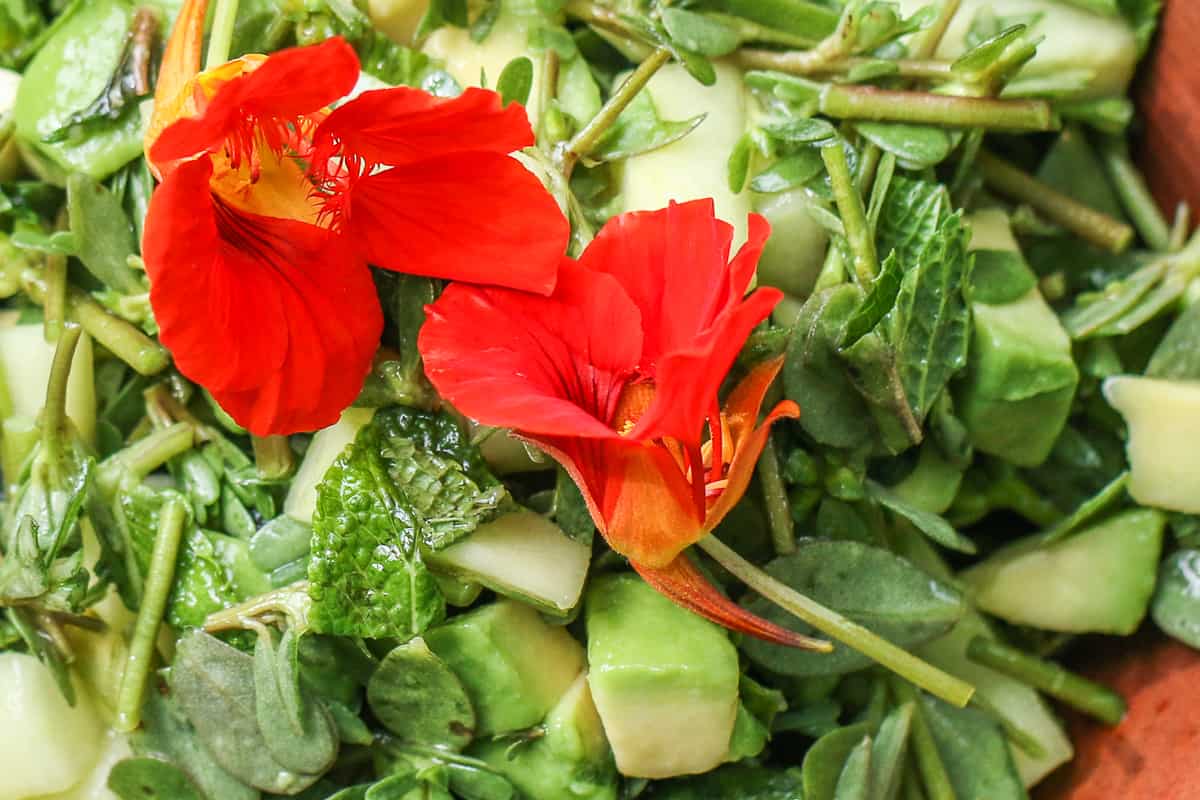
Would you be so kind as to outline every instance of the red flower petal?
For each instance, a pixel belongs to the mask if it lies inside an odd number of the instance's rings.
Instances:
[[[557,270],[569,237],[568,222],[538,179],[515,160],[499,153],[463,152],[403,165],[359,179],[350,191],[347,230],[368,261],[386,269],[482,284],[505,286],[546,294],[554,287]]]
[[[151,301],[160,329],[160,337],[184,375],[209,389],[229,413],[254,434],[264,435],[316,429],[332,423],[358,393],[378,343],[383,321],[368,269],[330,232],[306,223],[251,214],[235,209],[210,193],[211,164],[207,158],[184,163],[167,177],[153,194],[147,218],[143,251],[151,286]]]
[[[607,425],[641,348],[639,312],[613,278],[585,270],[564,257],[555,292],[550,297],[453,283],[428,310],[418,341],[428,377],[441,394],[462,413],[484,424],[513,428],[527,435],[606,438],[618,435]]]
[[[359,61],[354,51],[344,39],[335,37],[316,45],[281,50],[271,55],[256,68],[222,85],[208,102],[201,115],[179,120],[167,128],[153,145],[150,152],[153,160],[162,163],[218,149],[227,138],[244,126],[247,120],[286,123],[321,110],[346,94],[355,86],[359,76]]]
[[[319,152],[333,154],[340,148],[345,155],[373,164],[399,165],[452,153],[483,151],[505,154],[534,144],[534,137],[524,107],[514,103],[503,108],[499,94],[471,87],[456,98],[441,98],[408,86],[366,92],[332,112],[316,131],[314,141]]]

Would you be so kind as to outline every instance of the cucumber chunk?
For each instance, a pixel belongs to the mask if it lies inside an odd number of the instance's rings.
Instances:
[[[341,453],[355,438],[360,429],[369,423],[374,413],[373,409],[350,408],[345,411],[337,423],[316,433],[313,438],[295,475],[284,504],[284,511],[287,515],[310,525],[317,501],[317,486],[329,468]]]

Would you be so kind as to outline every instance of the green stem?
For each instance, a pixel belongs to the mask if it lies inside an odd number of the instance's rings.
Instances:
[[[52,473],[57,473],[63,431],[66,419],[66,397],[73,357],[82,331],[78,326],[71,325],[66,327],[61,331],[51,366],[41,421],[42,425],[41,438],[43,450]],[[52,476],[57,481],[57,475]]]
[[[557,51],[552,47],[545,50],[540,63],[540,73],[539,91],[537,100],[538,122],[536,139],[538,143],[548,150],[556,144],[547,134],[547,117],[557,93],[557,87],[560,68],[560,63]]]
[[[866,220],[862,198],[849,171],[843,143],[839,140],[821,148],[821,155],[831,179],[833,192],[853,257],[853,265],[860,285],[865,289],[869,287],[878,273],[878,266],[874,240]]]
[[[957,13],[961,4],[961,0],[945,0],[939,9],[938,16],[921,37],[913,50],[913,57],[920,59],[927,59],[933,56],[942,40],[950,24]]]
[[[251,439],[258,475],[265,480],[273,480],[286,478],[291,474],[294,468],[294,457],[288,438],[280,435],[276,436],[261,437],[255,436]]]
[[[767,515],[775,550],[778,555],[786,555],[796,551],[795,531],[788,498],[787,490],[782,477],[778,457],[774,445],[772,434],[758,461],[757,470],[763,493]]]
[[[981,693],[977,693],[972,697],[971,705],[994,719],[999,725],[1009,740],[1029,756],[1036,759],[1043,758],[1046,754],[1044,747],[1033,735],[1015,723],[1004,714],[1002,710],[995,705]]]
[[[210,69],[226,62],[229,57],[239,4],[239,0],[217,0],[213,16],[213,20],[208,47],[205,59],[205,68]]]
[[[854,56],[848,56],[832,60],[810,58],[811,51],[790,51],[784,52],[746,47],[736,53],[737,62],[744,69],[768,69],[799,76],[818,75],[822,76],[846,74],[856,68],[869,64],[876,64],[880,60]],[[953,77],[951,62],[929,59],[910,58],[890,61],[895,67],[897,76],[916,80],[945,81]]]
[[[1115,253],[1123,252],[1133,240],[1134,232],[1129,226],[1106,214],[1095,210],[1052,188],[1035,177],[985,150],[981,150],[975,159],[986,183],[992,188],[1013,200],[1027,204],[1050,220],[1091,243]]]
[[[1191,212],[1189,204],[1181,202],[1177,207],[1170,233],[1168,250],[1173,253],[1183,249],[1187,242],[1191,226]]]
[[[1168,250],[1170,245],[1170,230],[1143,178],[1131,160],[1123,138],[1102,137],[1099,148],[1103,163],[1123,206],[1143,240],[1151,249],[1161,252]]]
[[[130,732],[138,728],[144,692],[151,670],[154,648],[174,578],[176,563],[187,513],[182,502],[173,498],[167,501],[160,512],[159,523],[152,551],[149,571],[145,581],[139,608],[119,690],[114,728],[122,732]]]
[[[970,641],[966,654],[972,660],[1033,687],[1080,711],[1090,715],[1109,725],[1117,725],[1127,712],[1126,703],[1120,695],[1104,686],[1081,677],[1052,662],[1041,659],[985,637],[977,636]]]
[[[910,765],[916,762],[914,757],[912,757],[910,763],[904,774],[901,792],[904,800],[927,800],[921,786],[920,772],[914,767]]]
[[[66,307],[68,286],[67,275],[67,260],[65,256],[56,253],[47,255],[44,274],[46,289],[45,300],[43,304],[44,334],[47,343],[56,341],[66,322]]]
[[[610,97],[597,114],[567,144],[562,156],[562,172],[568,177],[579,159],[591,152],[610,127],[656,72],[671,59],[671,53],[665,49],[658,48],[639,65]]]
[[[158,430],[111,457],[119,462],[124,468],[134,475],[140,478],[147,475],[164,464],[172,458],[185,452],[194,446],[196,433],[194,425],[182,421],[167,428]]]
[[[818,98],[819,110],[827,116],[842,119],[902,122],[965,128],[982,128],[1001,131],[1021,132],[1057,130],[1059,124],[1050,105],[1042,100],[1012,100],[946,95],[925,92],[890,90],[867,86],[828,84],[821,87]]]
[[[925,787],[928,800],[957,800],[957,796],[930,729],[914,687],[902,680],[894,679],[890,682],[892,690],[900,702],[912,702],[914,709],[910,739],[910,745]]]
[[[972,686],[916,657],[858,624],[808,598],[759,569],[722,543],[711,534],[698,542],[699,547],[750,588],[828,636],[866,655],[916,685],[958,707],[966,706],[974,691]]]

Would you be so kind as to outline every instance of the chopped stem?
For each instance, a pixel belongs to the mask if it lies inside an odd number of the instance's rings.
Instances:
[[[292,473],[294,466],[294,456],[287,436],[277,435],[264,437],[252,436],[251,441],[257,469],[259,476],[266,480],[273,480],[285,478]]]
[[[69,325],[61,331],[51,366],[42,417],[41,441],[46,460],[56,481],[63,430],[66,418],[66,398],[69,379],[73,358],[81,333],[79,326]]]
[[[560,66],[560,61],[557,51],[551,47],[546,49],[541,60],[539,91],[537,100],[538,120],[537,142],[548,149],[556,143],[547,140],[546,121],[551,105],[557,94],[557,88]]]
[[[169,427],[155,431],[114,456],[130,473],[142,478],[161,466],[172,458],[185,452],[193,447],[196,435],[195,426],[185,422],[180,422]]]
[[[1091,243],[1115,253],[1123,252],[1132,241],[1135,232],[1129,226],[1110,216],[1091,208],[1052,188],[1035,177],[985,150],[981,149],[976,158],[985,181],[990,187],[1013,200],[1027,204],[1050,220]]]
[[[205,59],[205,68],[210,69],[226,62],[229,57],[239,4],[239,0],[217,0],[213,15],[213,19],[208,48]]]
[[[562,172],[568,177],[578,161],[596,147],[602,137],[625,109],[658,70],[670,60],[671,54],[667,49],[659,48],[643,61],[610,97],[597,114],[567,144],[562,156]]]
[[[45,272],[46,295],[43,305],[44,335],[47,342],[55,342],[62,331],[66,321],[66,305],[68,284],[67,279],[67,260],[64,255],[56,253],[46,255]]]
[[[899,679],[892,679],[891,684],[892,690],[900,702],[912,702],[914,710],[910,735],[911,748],[925,787],[927,797],[931,800],[957,800],[957,797],[925,716],[916,691],[913,686]]]
[[[818,100],[821,113],[838,119],[888,121],[1017,132],[1057,130],[1058,122],[1050,105],[1042,100],[1012,100],[945,95],[926,92],[889,90],[868,86],[828,84],[821,88]]]
[[[866,220],[862,198],[849,171],[843,144],[840,139],[821,148],[821,154],[831,179],[834,197],[842,220],[853,257],[854,269],[860,284],[864,289],[869,287],[878,273],[878,265],[874,239]]]
[[[750,588],[823,633],[864,654],[925,690],[959,707],[966,706],[974,691],[972,686],[916,657],[831,609],[825,607],[772,577],[744,559],[710,534],[698,542],[699,547]]]
[[[173,583],[177,558],[186,517],[185,506],[177,498],[167,500],[160,513],[159,523],[152,551],[149,571],[144,584],[140,604],[119,690],[114,729],[123,732],[131,732],[139,726],[142,702],[152,663],[154,647]]]
[[[758,461],[757,470],[763,492],[767,515],[775,550],[778,555],[786,555],[796,551],[795,531],[786,488],[781,473],[778,457],[773,443],[774,435],[772,434]]]
[[[1052,662],[1039,658],[985,637],[977,636],[970,641],[966,654],[972,660],[1033,687],[1080,711],[1090,715],[1109,725],[1117,725],[1125,715],[1127,708],[1124,700],[1119,694],[1104,686],[1081,677]]]
[[[950,24],[957,13],[961,4],[961,0],[945,0],[939,9],[938,16],[915,45],[913,52],[913,56],[918,59],[928,59],[934,55]]]
[[[971,705],[994,719],[999,725],[1009,740],[1015,745],[1032,758],[1043,758],[1046,754],[1044,747],[1033,735],[1015,723],[1005,715],[1003,711],[994,704],[981,693],[977,693],[972,697]]]
[[[744,69],[768,69],[799,76],[818,75],[839,75],[848,73],[854,69],[865,65],[878,63],[879,59],[851,56],[831,60],[809,58],[809,51],[781,51],[751,48],[743,48],[736,53],[738,64]],[[921,80],[942,81],[949,80],[953,75],[950,62],[930,59],[907,58],[890,61],[897,70],[895,74],[901,77]]]
[[[1132,162],[1123,139],[1112,137],[1102,137],[1099,149],[1103,163],[1124,208],[1144,242],[1153,250],[1162,252],[1169,250],[1171,238],[1169,227],[1152,196],[1142,176]]]
[[[1191,213],[1190,206],[1185,202],[1181,202],[1177,205],[1175,216],[1170,233],[1169,252],[1176,252],[1182,249],[1186,244],[1191,225]]]

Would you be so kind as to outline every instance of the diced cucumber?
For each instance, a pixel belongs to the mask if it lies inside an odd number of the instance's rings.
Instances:
[[[499,601],[456,617],[445,624],[426,632],[424,638],[429,648],[452,668],[463,684],[477,714],[477,735],[485,736],[521,730],[537,725],[561,699],[584,668],[584,649],[564,628],[548,625],[532,607],[513,601]]]
[[[79,692],[74,708],[68,705],[48,668],[31,655],[12,652],[0,653],[0,766],[0,797],[18,800],[66,790],[79,783],[96,762],[104,735],[104,727],[85,692]]]
[[[1134,631],[1143,618],[1154,590],[1166,516],[1153,509],[1137,509],[1124,512],[1048,546],[1040,544],[1036,537],[1007,546],[959,575],[980,609],[1013,623],[1064,632],[1092,632],[1128,635]]]
[[[1045,460],[1067,420],[1078,379],[1069,337],[1036,286],[1036,281],[1024,262],[1016,262],[1007,287],[993,285],[991,292],[1020,294],[1008,303],[972,302],[973,330],[967,368],[962,379],[954,385],[955,405],[968,430],[973,444],[980,450],[1022,466],[1034,466]],[[972,250],[1020,254],[1006,215],[1000,210],[984,210],[972,215]]]
[[[764,249],[758,265],[758,276],[760,284],[778,287],[791,296],[805,297],[811,292],[825,259],[829,234],[807,213],[808,202],[805,198],[805,190],[799,189],[785,192],[755,196],[756,210],[765,217],[771,226],[772,233]]]
[[[1035,57],[1018,73],[1017,80],[1052,78],[1078,72],[1085,86],[1071,96],[1081,97],[1125,94],[1138,60],[1138,44],[1134,33],[1122,18],[1093,13],[1059,0],[964,0],[942,39],[936,54],[941,59],[955,59],[967,50],[966,38],[972,24],[981,12],[990,12],[1009,21],[1018,18],[1028,23],[1030,34],[1046,37],[1039,43]],[[900,9],[910,14],[929,4],[924,0],[899,0]]]
[[[4,419],[35,420],[43,408],[55,347],[52,343],[45,342],[42,324],[21,324],[0,328],[0,375],[4,382],[11,407],[4,411]],[[91,339],[85,332],[80,338],[72,363],[66,398],[66,411],[81,437],[89,443],[94,441],[96,420],[96,406],[93,376],[93,351]]]
[[[599,577],[590,583],[585,608],[588,637],[589,685],[621,774],[656,779],[708,771],[726,761],[739,703],[739,670],[737,653],[723,629],[673,604],[633,574],[618,574]]]
[[[591,548],[568,537],[557,525],[533,511],[521,510],[500,517],[482,525],[462,540],[441,551],[425,553],[423,557],[432,567],[483,585],[505,595],[528,602],[553,614],[565,614],[577,604],[585,581],[591,556]]]
[[[350,408],[345,411],[337,423],[316,433],[313,438],[295,475],[284,503],[284,512],[295,519],[310,524],[316,507],[317,495],[317,486],[329,468],[346,447],[352,443],[360,429],[370,422],[374,413],[373,409]]]
[[[729,64],[716,62],[716,84],[707,87],[700,84],[679,64],[669,64],[660,69],[649,82],[647,88],[661,117],[670,120],[684,120],[706,113],[705,119],[688,135],[664,147],[626,159],[623,166],[621,188],[625,210],[653,210],[665,207],[671,200],[682,201],[713,197],[716,215],[732,225],[735,231],[733,247],[737,248],[746,238],[747,217],[751,210],[749,192],[733,193],[729,188],[727,160],[747,126],[745,91],[741,71]]]
[[[1200,383],[1147,378],[1136,376],[1117,376],[1105,381],[1103,388],[1106,399],[1124,418],[1128,427],[1127,454],[1130,465],[1129,493],[1138,503],[1188,513],[1200,513],[1200,448],[1196,444],[1200,439]]]
[[[555,462],[548,456],[543,455],[538,451],[531,452],[530,448],[533,447],[514,437],[506,429],[494,429],[483,437],[479,444],[480,451],[489,467],[495,474],[502,475],[531,472],[553,469]],[[481,427],[473,423],[468,423],[473,437]]]

